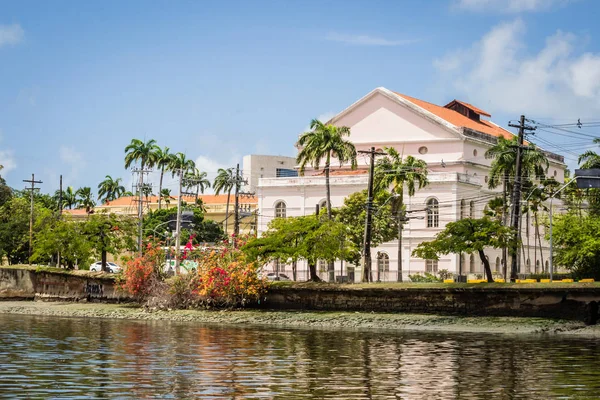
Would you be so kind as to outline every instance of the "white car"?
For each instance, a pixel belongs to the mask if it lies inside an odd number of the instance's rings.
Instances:
[[[112,262],[106,262],[107,268],[110,273],[118,273],[122,271],[122,268],[118,265]],[[97,272],[103,271],[102,270],[102,263],[101,261],[97,261],[90,266],[90,271]]]
[[[273,272],[269,273],[267,273],[266,276],[267,279],[273,281],[290,281],[291,279],[286,275],[282,273],[277,274]]]

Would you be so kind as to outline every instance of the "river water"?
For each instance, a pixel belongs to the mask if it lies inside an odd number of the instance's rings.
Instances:
[[[132,321],[8,315],[0,315],[0,398],[114,398],[315,399],[501,399],[600,398],[600,343],[592,340],[577,340],[541,336],[406,332],[318,330],[217,326],[161,321]]]

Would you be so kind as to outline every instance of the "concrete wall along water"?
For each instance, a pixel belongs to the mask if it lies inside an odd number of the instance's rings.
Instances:
[[[68,272],[61,272],[47,271],[43,269],[27,268],[20,269],[14,268],[0,268],[0,299],[45,300],[88,301],[116,302],[129,300],[123,292],[117,290],[114,278],[109,276],[102,276],[97,273],[91,273],[86,271]]]

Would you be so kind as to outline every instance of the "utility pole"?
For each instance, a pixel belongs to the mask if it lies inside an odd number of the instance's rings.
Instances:
[[[178,276],[180,272],[180,249],[181,227],[181,207],[182,191],[183,171],[181,168],[179,171],[179,189],[177,207],[176,227],[175,248],[175,272]]]
[[[144,181],[143,177],[144,173],[148,173],[152,170],[133,169],[133,173],[139,173],[139,177],[137,186],[138,196],[137,203],[138,201],[138,251],[140,258],[142,255],[142,247],[143,227],[142,229],[143,221],[143,202],[144,204],[143,195]]]
[[[517,280],[519,252],[518,245],[518,240],[520,236],[519,228],[520,214],[521,185],[522,165],[522,158],[523,152],[525,131],[531,131],[535,129],[534,127],[526,126],[525,123],[525,116],[521,115],[520,120],[518,125],[514,124],[509,124],[509,126],[519,128],[515,173],[515,177],[513,187],[512,199],[511,226],[513,229],[513,240],[511,244],[511,271],[510,278],[513,282]]]
[[[60,175],[59,188],[59,216],[63,215],[62,214],[63,208],[63,182],[62,175]]]
[[[40,188],[35,188],[35,184],[41,184],[44,182],[35,180],[34,174],[32,174],[31,180],[23,180],[23,182],[31,184],[31,188],[26,188],[26,190],[30,190],[30,215],[29,238],[29,265],[31,265],[32,249],[33,249],[32,245],[33,229],[34,207],[34,194],[35,190]]]
[[[368,193],[366,213],[364,238],[363,243],[363,276],[362,281],[367,282],[372,281],[371,270],[371,240],[373,199],[374,174],[375,160],[375,155],[385,154],[383,153],[375,153],[375,147],[371,147],[370,151],[359,151],[358,153],[370,155],[370,165],[368,185]]]
[[[235,190],[234,213],[234,243],[239,233],[239,193],[240,185],[239,166],[239,162],[236,167],[235,184]]]

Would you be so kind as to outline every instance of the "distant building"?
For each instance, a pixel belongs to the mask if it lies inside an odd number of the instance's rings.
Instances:
[[[293,157],[265,155],[247,155],[243,157],[243,178],[248,181],[248,185],[244,187],[244,191],[255,193],[258,185],[258,180],[261,178],[298,177],[298,172],[295,168],[297,160]]]
[[[202,201],[204,209],[206,210],[205,219],[215,221],[221,224],[225,230],[225,221],[227,217],[227,194],[223,195],[199,195],[198,199]],[[240,196],[239,203],[240,217],[240,234],[253,233],[256,229],[256,218],[257,198],[249,196]],[[106,211],[120,215],[128,215],[137,216],[137,197],[126,196],[104,204],[95,207],[94,212]],[[229,201],[229,217],[227,220],[227,230],[228,234],[233,234],[235,197],[232,192]],[[158,210],[158,196],[149,196],[144,198],[144,214],[149,210]],[[84,219],[88,216],[83,209],[78,209],[74,210],[63,210],[63,214],[69,214],[75,219]],[[168,205],[162,200],[162,208],[173,208],[177,206],[177,196],[172,196]],[[184,196],[181,200],[188,204],[195,204],[195,196]]]

